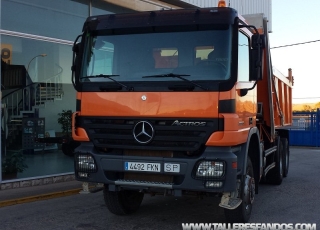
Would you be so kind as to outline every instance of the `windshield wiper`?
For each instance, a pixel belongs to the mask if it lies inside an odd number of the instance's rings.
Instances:
[[[183,77],[185,76],[189,76],[191,75],[183,74],[179,74],[169,73],[167,74],[162,74],[156,75],[144,76],[141,78],[167,78],[169,77],[174,78],[178,78],[182,80],[190,83],[204,90],[208,91],[209,89],[202,86],[192,81],[185,78]]]
[[[121,86],[125,88],[129,91],[134,91],[134,88],[132,87],[127,86],[113,79],[112,77],[117,77],[121,75],[109,75],[101,74],[99,75],[95,75],[79,78],[82,79],[98,78],[106,78],[111,80]]]

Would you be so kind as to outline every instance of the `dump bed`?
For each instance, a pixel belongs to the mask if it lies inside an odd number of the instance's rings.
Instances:
[[[264,118],[265,124],[271,127],[273,126],[273,122],[275,127],[286,126],[291,125],[292,121],[292,78],[291,69],[289,69],[289,76],[285,77],[284,75],[274,68],[273,69],[272,74],[272,78],[270,82],[270,87],[268,81],[268,77],[264,76],[263,80],[258,83],[257,95],[258,107],[258,117],[260,116]]]
[[[292,93],[293,79],[291,69],[288,70],[288,78],[274,68],[272,66],[269,42],[268,36],[267,19],[261,14],[257,14],[253,15],[245,15],[244,17],[247,22],[252,25],[256,26],[260,34],[265,34],[265,47],[263,53],[263,66],[262,71],[263,79],[257,83],[257,100],[258,106],[257,117],[266,125],[270,127],[271,131],[271,135],[273,136],[275,128],[283,126],[287,126],[291,125],[292,121]]]

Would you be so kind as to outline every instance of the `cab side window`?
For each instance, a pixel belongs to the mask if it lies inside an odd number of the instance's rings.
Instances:
[[[240,32],[239,33],[238,54],[238,81],[249,81],[249,40],[247,36]]]

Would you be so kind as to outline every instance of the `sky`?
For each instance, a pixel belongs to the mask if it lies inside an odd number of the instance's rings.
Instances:
[[[273,66],[286,76],[288,76],[288,69],[291,68],[294,77],[293,98],[293,104],[302,103],[313,103],[320,102],[320,9],[320,0],[305,0],[301,1],[297,0],[272,0],[272,33],[269,34],[270,44],[270,48],[274,47],[299,43],[303,43],[318,40],[318,42],[309,43],[301,45],[291,46],[280,48],[271,49],[271,56]]]

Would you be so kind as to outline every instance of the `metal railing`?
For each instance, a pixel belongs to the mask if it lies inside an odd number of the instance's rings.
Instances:
[[[57,64],[56,65],[58,68],[58,73],[42,82],[38,82],[29,84],[24,87],[13,90],[2,97],[2,104],[5,104],[8,112],[8,117],[22,117],[22,112],[26,113],[30,112],[34,112],[35,106],[45,106],[47,101],[53,101],[57,99],[62,99],[63,93],[61,75],[63,71],[62,67]]]
[[[21,88],[17,89],[10,92],[4,96],[3,96],[2,100],[2,104],[4,104],[7,110],[8,114],[8,116],[17,116],[17,117],[21,115],[21,111],[31,112],[33,108],[32,109],[32,105],[34,105],[34,89],[37,84],[38,83],[33,83]]]
[[[63,93],[61,75],[63,71],[62,67],[56,64],[59,70],[58,73],[51,77],[47,79],[42,83],[38,83],[36,90],[37,90],[36,95],[36,99],[35,104],[39,106],[45,106],[47,101],[52,101],[62,99]]]

